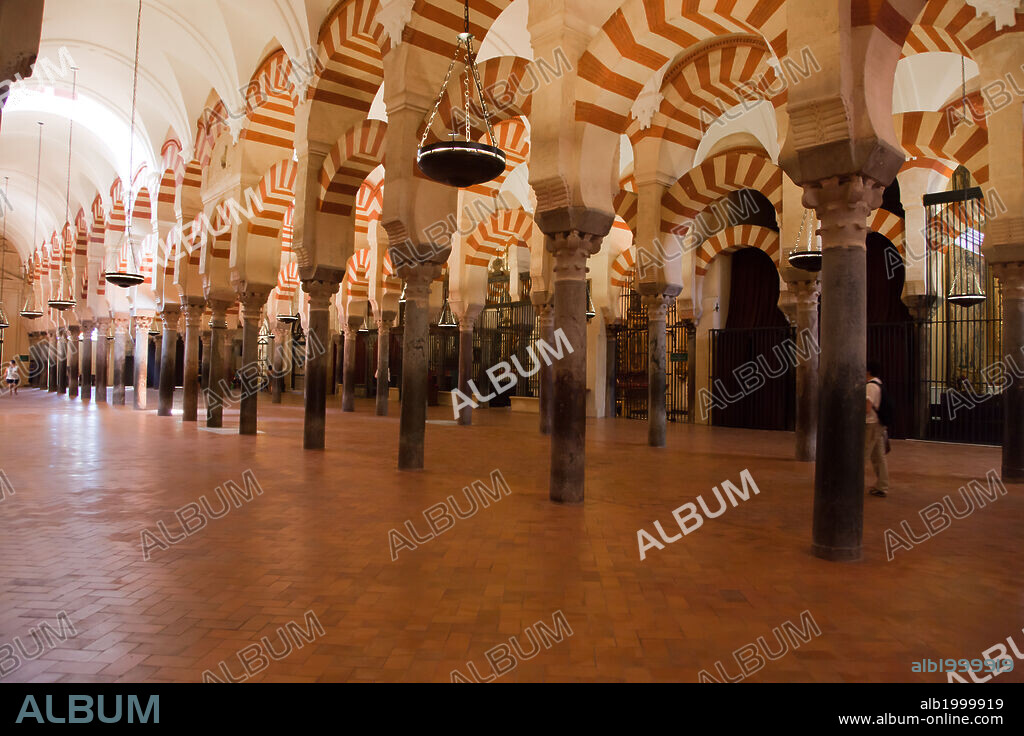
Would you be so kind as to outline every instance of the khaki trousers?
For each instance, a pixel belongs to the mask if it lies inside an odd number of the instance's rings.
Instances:
[[[883,431],[883,426],[879,423],[865,423],[865,436],[864,457],[865,463],[870,462],[873,468],[877,481],[874,487],[882,491],[889,491],[889,481]]]

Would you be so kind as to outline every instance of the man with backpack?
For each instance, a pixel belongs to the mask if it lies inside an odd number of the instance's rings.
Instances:
[[[889,487],[889,482],[886,456],[887,448],[887,429],[891,424],[891,408],[879,376],[880,370],[877,363],[870,361],[867,365],[865,446],[865,462],[870,460],[876,476],[876,485],[870,489],[870,495],[886,498]]]

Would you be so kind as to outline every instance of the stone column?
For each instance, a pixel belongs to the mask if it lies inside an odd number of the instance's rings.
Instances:
[[[205,302],[201,299],[189,299],[181,306],[185,319],[185,330],[183,385],[183,421],[196,422],[197,416],[199,385],[199,343],[200,323],[205,307]]]
[[[291,324],[278,322],[274,330],[273,374],[272,383],[272,403],[278,404],[282,403],[282,395],[285,388],[285,382],[289,367],[292,347],[291,342]]]
[[[1003,433],[1001,479],[1007,482],[1024,482],[1024,379],[1012,371],[1004,368],[1002,372],[1006,384],[1003,390]],[[992,264],[995,275],[1000,279],[1003,313],[1001,354],[1018,363],[1024,350],[1024,262],[1001,262]]]
[[[393,313],[385,312],[383,317],[378,317],[376,321],[378,333],[377,350],[377,361],[378,367],[376,381],[376,416],[388,416],[389,395],[390,391],[389,358],[390,327],[394,317]]]
[[[269,296],[269,289],[250,289],[239,293],[239,300],[242,305],[241,319],[242,329],[242,366],[239,373],[241,395],[239,425],[239,435],[253,435],[257,434],[258,404],[258,395],[261,387],[258,366],[258,353],[259,325],[263,307]]]
[[[58,330],[57,339],[57,392],[61,394],[66,394],[68,387],[68,327],[63,327]]]
[[[177,328],[181,313],[181,305],[165,305],[161,313],[162,327],[162,343],[160,355],[159,393],[158,406],[158,416],[171,416],[172,412],[175,383],[176,361]]]
[[[68,394],[69,398],[77,398],[79,394],[80,372],[80,367],[81,353],[79,339],[81,335],[81,328],[78,324],[68,327],[68,346],[67,350],[68,376]]]
[[[93,334],[94,322],[90,320],[82,321],[82,334],[83,338],[80,344],[81,366],[80,393],[82,402],[89,402],[92,397],[93,375],[93,342],[92,338]]]
[[[126,343],[129,319],[125,317],[114,317],[113,322],[114,329],[113,354],[113,377],[114,381],[112,399],[112,404],[121,406],[125,404],[126,395],[125,386],[126,360]]]
[[[616,385],[617,363],[617,335],[618,325],[609,322],[606,326],[606,372],[605,410],[604,414],[605,418],[616,418]]]
[[[814,462],[816,455],[818,408],[819,356],[812,350],[808,356],[796,364],[796,394],[795,459],[802,462]],[[790,282],[789,287],[796,298],[796,315],[797,345],[801,347],[809,343],[819,344],[818,315],[818,302],[820,291],[820,283],[816,278]]]
[[[473,341],[476,318],[466,315],[459,319],[459,352],[458,385],[459,391],[466,396],[473,396],[469,383],[473,378],[472,372],[473,366]],[[468,426],[472,425],[472,407],[464,406],[460,409],[457,421],[459,425]]]
[[[207,410],[206,427],[219,428],[223,426],[223,409],[230,395],[230,388],[227,381],[228,361],[226,311],[230,306],[229,302],[222,300],[211,300],[209,304],[212,314],[209,324],[210,328],[204,363],[209,371],[205,393]]]
[[[304,449],[324,449],[325,443],[327,373],[327,362],[326,347],[329,343],[330,313],[330,302],[340,285],[338,281],[311,279],[302,281],[302,288],[309,297],[309,313],[306,348],[305,371]]]
[[[539,375],[539,423],[540,433],[544,435],[550,435],[552,431],[554,398],[554,368],[542,360]],[[554,345],[554,308],[552,302],[548,301],[536,305],[539,315],[539,324],[540,338],[550,345]]]
[[[667,348],[666,322],[668,307],[680,290],[669,291],[645,289],[646,283],[639,286],[648,315],[648,444],[652,447],[664,447],[666,443],[667,421],[666,402],[667,376]]]
[[[440,274],[440,265],[428,263],[405,267],[406,295],[403,337],[401,407],[398,466],[400,470],[415,470],[424,468],[424,449],[427,395],[428,352],[429,327],[428,323],[430,283]]]
[[[58,340],[57,333],[55,332],[49,336],[48,343],[47,383],[47,392],[57,392],[58,360]]]
[[[866,271],[865,244],[868,215],[881,204],[882,186],[867,177],[854,175],[841,178],[835,177],[804,186],[804,206],[815,208],[820,225],[823,255],[821,278],[820,370],[817,449],[813,525],[813,552],[817,556],[831,561],[860,559],[863,531],[865,398],[866,330]]]
[[[696,420],[696,344],[696,323],[692,320],[684,320],[684,326],[686,333],[687,367],[687,423],[694,424]]]
[[[135,316],[135,348],[134,371],[134,409],[143,411],[147,410],[148,386],[148,365],[149,343],[149,332],[152,326],[153,318],[149,316]]]
[[[929,336],[930,328],[930,316],[936,300],[935,295],[908,295],[903,300],[914,319],[915,327],[917,374],[913,376],[915,394],[914,438],[926,439],[930,421],[931,403],[930,387],[928,382],[931,357]]]
[[[48,345],[46,333],[42,332],[34,332],[30,333],[31,347],[30,349],[35,368],[34,372],[29,373],[30,385],[38,389],[44,388],[48,362],[47,354],[48,350]]]
[[[340,382],[344,387],[344,357],[343,338],[347,340],[347,333],[343,326],[343,335],[332,334],[331,338],[327,373],[328,377],[328,392],[331,396],[337,393],[337,387]],[[345,396],[343,388],[342,402],[344,411]],[[339,356],[343,358],[339,361]]]
[[[549,496],[554,503],[581,504],[584,500],[585,476],[587,330],[586,310],[587,306],[587,259],[599,250],[603,236],[574,230],[546,234],[546,247],[554,256],[554,345],[560,345],[559,336],[568,343],[564,356],[553,363],[554,377],[550,479]]]
[[[209,390],[211,386],[211,352],[212,330],[201,330],[200,335],[200,342],[202,347],[200,361],[200,387],[205,390]]]
[[[354,412],[354,399],[356,364],[356,346],[358,323],[354,325],[350,323],[342,326],[344,338],[343,359],[343,372],[341,408],[343,412]]]
[[[110,328],[110,319],[102,318],[96,321],[97,339],[95,345],[96,352],[95,381],[95,399],[97,403],[107,403],[108,358],[110,349],[110,341],[108,335]]]

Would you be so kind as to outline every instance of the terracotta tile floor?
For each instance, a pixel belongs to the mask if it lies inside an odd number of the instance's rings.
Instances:
[[[886,561],[882,532],[907,518],[920,535],[918,510],[999,464],[998,448],[896,442],[890,459],[894,491],[888,499],[865,499],[865,560],[855,564],[826,563],[809,555],[813,467],[791,461],[791,434],[669,425],[667,449],[649,449],[645,422],[597,420],[588,424],[588,490],[583,507],[555,507],[547,499],[548,444],[536,431],[536,416],[478,410],[471,429],[431,423],[427,435],[428,469],[416,474],[395,470],[398,419],[373,417],[372,401],[357,401],[357,413],[343,415],[330,396],[327,452],[303,452],[301,396],[290,396],[282,407],[261,400],[261,436],[215,435],[172,418],[146,413],[24,390],[17,400],[0,399],[0,466],[17,492],[0,502],[0,647],[18,637],[32,650],[30,630],[65,610],[79,634],[6,675],[5,681],[195,681],[224,659],[237,678],[242,669],[235,652],[265,636],[278,648],[277,628],[312,609],[326,633],[256,675],[253,680],[448,680],[451,670],[491,672],[483,652],[522,633],[561,609],[573,633],[499,680],[694,680],[720,660],[735,675],[734,651],[809,611],[823,633],[750,677],[760,681],[944,681],[943,675],[911,673],[913,659],[972,658],[1007,636],[1024,645],[1024,602],[1020,545],[1024,506],[1020,487],[913,549]],[[423,510],[500,468],[513,493],[423,545],[390,560],[387,531],[410,519],[423,534]],[[749,468],[761,493],[640,562],[635,533],[658,520],[672,534],[671,509]],[[173,547],[142,558],[139,533],[162,520],[176,531],[173,510],[204,495],[216,506],[214,488],[252,469],[264,492]],[[1022,664],[998,680],[1024,682]],[[432,419],[450,420],[447,410],[436,409]],[[237,426],[237,412],[227,412],[225,424]]]

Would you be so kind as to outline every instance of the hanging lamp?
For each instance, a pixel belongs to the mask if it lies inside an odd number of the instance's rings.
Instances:
[[[587,299],[586,318],[589,320],[596,316],[596,310],[592,299],[591,288],[591,280],[587,279]]]
[[[794,249],[788,256],[788,263],[795,268],[811,272],[820,272],[822,265],[822,253],[820,248],[811,248],[811,243],[817,240],[817,236],[812,232],[807,239],[807,245],[806,249],[800,249],[807,220],[809,215],[814,216],[809,210],[805,209],[803,214]]]
[[[287,314],[278,314],[277,319],[280,323],[290,324],[298,321],[300,317],[297,313],[291,313]]]
[[[57,297],[48,301],[48,306],[59,311],[65,311],[74,307],[75,303],[72,280],[67,264],[69,260],[68,249],[73,242],[69,243],[68,234],[71,228],[69,219],[70,213],[70,188],[74,111],[74,103],[76,99],[77,85],[77,68],[72,67],[73,74],[72,111],[69,117],[68,157],[66,191],[65,224],[61,234],[62,240],[60,280]]]
[[[5,280],[3,272],[6,262],[7,239],[6,236],[7,214],[4,212],[3,221],[2,246],[0,246],[0,331],[9,327],[9,321],[4,309],[3,292]],[[9,203],[8,192],[8,185],[9,177],[4,177],[4,201]]]
[[[34,286],[30,285],[29,295],[19,315],[27,319],[36,319],[43,316],[42,311],[36,306]],[[37,223],[40,169],[41,149],[42,121],[39,121],[39,147],[37,155],[37,167],[35,203],[34,211],[32,243],[35,243]]]
[[[458,327],[458,323],[455,319],[454,315],[447,298],[445,298],[438,323],[438,327],[445,328],[449,328]]]
[[[23,286],[27,283],[29,291],[28,295],[19,314],[22,318],[33,320],[43,316],[42,311],[37,309],[35,299],[34,286],[29,280],[29,271],[26,266],[23,282]]]
[[[961,166],[954,173],[952,179],[954,190],[959,189],[962,196],[961,202],[951,202],[950,207],[962,206],[962,220],[964,227],[961,235],[952,241],[949,250],[951,281],[946,301],[962,308],[968,308],[984,302],[986,298],[979,271],[974,262],[981,259],[980,247],[976,255],[973,235],[974,229],[969,226],[974,220],[968,216],[971,202],[970,191],[970,175],[965,167]],[[965,59],[961,56],[963,122],[967,122],[968,106],[966,88]],[[967,248],[960,244],[966,239]],[[968,247],[971,251],[970,255],[966,252]],[[954,215],[952,219],[956,219],[954,208]]]
[[[464,1],[464,32],[458,34],[455,52],[433,109],[427,121],[417,154],[417,165],[428,178],[446,185],[461,188],[469,187],[493,180],[505,170],[507,156],[496,144],[476,61],[476,53],[473,47],[474,36],[470,33],[469,18],[469,0]],[[453,115],[449,141],[442,141],[427,145],[426,141],[445,95],[456,63],[460,58],[463,48],[466,78],[464,88],[465,116],[465,129],[460,131]],[[489,145],[474,141],[470,113],[470,76],[479,98]],[[461,134],[465,140],[458,140]]]
[[[126,226],[121,247],[114,250],[112,255],[115,260],[112,268],[108,268],[105,274],[106,280],[121,288],[129,288],[142,283],[145,279],[138,269],[138,260],[135,255],[131,237],[131,218],[125,207]],[[128,173],[129,179],[128,194],[130,199],[132,169],[133,171],[134,137],[135,133],[140,40],[141,34],[142,0],[139,0],[133,78],[132,105],[130,127],[129,166]],[[124,260],[120,259],[123,251]]]

